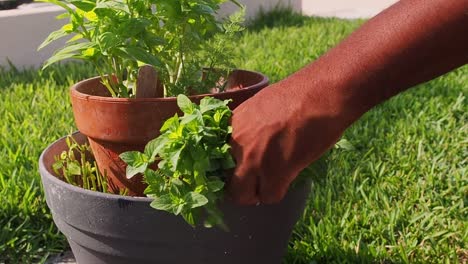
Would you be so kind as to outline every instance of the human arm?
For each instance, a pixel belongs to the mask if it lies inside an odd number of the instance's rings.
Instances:
[[[233,152],[238,164],[228,187],[231,198],[241,204],[270,203],[278,202],[285,194],[289,185],[302,169],[318,158],[339,139],[343,131],[370,109],[394,95],[415,85],[434,78],[468,62],[468,0],[402,0],[367,22],[342,42],[317,60],[286,79],[267,88],[237,108],[234,112],[232,123],[234,129],[232,138]]]

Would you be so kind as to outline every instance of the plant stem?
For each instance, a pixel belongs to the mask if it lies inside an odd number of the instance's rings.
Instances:
[[[96,62],[96,61],[93,60],[92,62],[94,65],[101,79],[102,83],[107,89],[110,93],[112,97],[117,97],[117,95],[113,89],[113,88],[110,84],[108,79],[108,75],[107,77],[105,76],[100,68]]]

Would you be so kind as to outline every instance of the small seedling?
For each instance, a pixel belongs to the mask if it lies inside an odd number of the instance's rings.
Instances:
[[[100,174],[90,148],[89,144],[79,144],[70,134],[66,139],[66,143],[68,147],[68,150],[64,150],[61,154],[55,157],[55,162],[52,167],[57,176],[61,177],[65,181],[70,184],[81,187],[85,189],[107,193],[108,191],[108,183],[106,177]]]

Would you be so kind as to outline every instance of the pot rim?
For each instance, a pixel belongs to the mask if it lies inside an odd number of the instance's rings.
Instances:
[[[77,89],[81,84],[101,78],[100,76],[97,76],[80,81],[71,86],[70,88],[72,96],[79,98],[84,98],[88,100],[100,101],[116,103],[127,103],[150,102],[167,102],[176,101],[177,97],[150,98],[120,98],[91,95],[84,93],[78,91]],[[267,76],[262,73],[254,71],[239,69],[234,69],[233,72],[236,71],[251,73],[261,77],[262,79],[258,82],[252,85],[240,89],[222,92],[223,93],[209,93],[193,95],[187,96],[191,99],[201,99],[207,96],[220,95],[220,94],[225,95],[230,97],[236,94],[255,89],[268,86],[269,80]]]
[[[60,185],[70,191],[80,193],[87,195],[107,199],[118,200],[122,200],[122,199],[133,202],[144,202],[149,203],[153,201],[153,198],[144,197],[140,197],[126,196],[89,190],[70,184],[60,179],[50,172],[49,169],[45,165],[45,156],[48,155],[53,145],[58,144],[60,140],[65,140],[67,136],[63,136],[47,146],[41,154],[39,160],[39,170],[42,177],[46,178],[55,184]],[[72,136],[81,135],[86,136],[77,131],[73,133],[72,132]]]

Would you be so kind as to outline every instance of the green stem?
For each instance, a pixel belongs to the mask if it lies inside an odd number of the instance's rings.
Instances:
[[[100,76],[102,83],[107,89],[110,93],[113,98],[117,97],[117,95],[113,89],[109,82],[109,76],[106,77],[103,73],[99,66],[98,65],[94,60],[93,63],[97,71]]]

